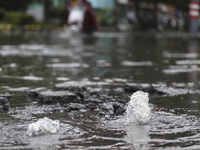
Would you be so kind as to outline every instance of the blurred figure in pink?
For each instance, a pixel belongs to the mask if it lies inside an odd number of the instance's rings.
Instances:
[[[69,28],[74,31],[79,32],[77,31],[81,31],[85,33],[90,34],[97,30],[99,30],[99,25],[96,19],[95,12],[91,5],[88,1],[84,0],[72,0],[70,4],[68,4],[67,15],[68,16],[67,23],[68,28]]]

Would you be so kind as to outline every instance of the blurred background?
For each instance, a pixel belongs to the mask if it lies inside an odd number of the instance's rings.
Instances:
[[[87,0],[95,11],[95,13],[98,23],[100,24],[101,30],[106,29],[112,29],[121,31],[148,30],[157,30],[161,31],[166,30],[188,30],[189,18],[189,0],[182,1],[178,0],[113,0]],[[17,29],[34,30],[39,30],[47,28],[62,28],[67,22],[67,10],[71,0],[14,0],[16,1],[0,0],[0,30],[13,30]]]

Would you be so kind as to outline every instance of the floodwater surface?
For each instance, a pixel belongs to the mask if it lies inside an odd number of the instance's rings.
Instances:
[[[140,34],[128,33],[106,32],[99,32],[92,35],[77,35],[69,36],[59,32],[52,31],[48,33],[26,33],[22,36],[0,36],[0,94],[8,94],[11,96],[10,103],[10,107],[8,111],[0,110],[0,149],[200,149],[200,124],[199,119],[200,113],[200,88],[199,83],[200,61],[198,38],[190,38],[189,36],[177,37],[175,32],[173,36],[158,34],[145,33]],[[124,113],[116,114],[113,110],[116,104],[125,109],[130,97],[135,89],[146,90],[149,94],[149,102],[151,107],[158,108],[151,111],[151,118],[149,124],[146,125],[124,124]],[[28,93],[33,90],[38,91],[43,91],[52,95],[58,96],[59,92],[52,92],[57,89],[69,86],[83,86],[87,88],[86,92],[79,91],[87,100],[78,108],[69,110],[67,104],[63,105],[58,103],[54,104],[47,104],[41,103],[36,99],[30,97]],[[46,134],[29,136],[27,130],[29,125],[44,117],[60,121],[60,126],[59,131],[54,134]],[[153,88],[154,92],[149,88]]]

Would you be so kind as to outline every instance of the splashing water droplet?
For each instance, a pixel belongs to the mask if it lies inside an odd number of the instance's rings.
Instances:
[[[130,123],[139,124],[148,124],[150,119],[150,111],[149,102],[148,93],[142,91],[138,91],[134,93],[133,93],[128,104],[126,111],[125,120],[126,124],[132,124]]]
[[[32,136],[32,134],[37,134],[35,135],[44,134],[42,133],[47,134],[49,133],[50,134],[58,132],[59,128],[59,122],[60,121],[56,120],[55,121],[50,119],[46,117],[43,118],[38,120],[37,122],[29,124],[29,126],[27,132],[29,136]]]

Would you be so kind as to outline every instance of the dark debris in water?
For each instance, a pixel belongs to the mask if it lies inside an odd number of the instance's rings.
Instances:
[[[55,104],[55,105],[59,104],[59,106],[63,106],[65,112],[77,111],[81,110],[82,111],[98,111],[99,116],[103,117],[108,116],[119,116],[125,114],[126,105],[132,93],[141,90],[147,92],[152,96],[162,97],[165,96],[174,96],[186,94],[200,93],[200,92],[191,88],[185,87],[187,88],[179,87],[170,87],[163,83],[159,84],[142,84],[128,83],[124,85],[120,84],[119,85],[115,84],[114,85],[110,84],[109,89],[106,83],[102,82],[80,81],[69,81],[62,83],[56,84],[54,89],[44,89],[44,88],[33,90],[27,92],[28,98],[39,103],[43,105],[48,104]],[[116,90],[117,88],[121,88],[120,93]],[[157,111],[156,106],[155,105],[153,111]],[[61,110],[56,108],[55,108],[57,110]]]
[[[125,111],[125,106],[126,102],[129,98],[130,97],[123,98],[123,100],[114,96],[109,95],[107,90],[102,88],[97,87],[99,88],[94,87],[94,83],[96,86],[96,83],[89,82],[81,82],[81,84],[75,83],[77,84],[71,84],[76,82],[71,82],[67,85],[66,83],[62,84],[59,84],[59,89],[58,86],[51,90],[32,90],[27,92],[27,95],[29,99],[33,101],[37,101],[40,104],[57,104],[61,105],[65,107],[65,111],[69,112],[71,111],[84,110],[99,111],[100,116],[111,115],[122,115]],[[63,87],[60,85],[64,85]]]
[[[107,114],[101,112],[111,112],[115,115],[123,115],[125,111],[125,107],[130,95],[134,92],[141,90],[147,92],[152,96],[174,96],[188,94],[200,93],[200,91],[189,88],[177,87],[170,87],[163,83],[159,84],[142,84],[128,83],[123,86],[120,83],[119,87],[117,84],[111,85],[109,89],[113,89],[112,93],[114,94],[110,95],[111,91],[108,91],[108,84],[103,82],[79,81],[70,81],[67,82],[56,84],[54,89],[43,89],[45,88],[40,89],[32,90],[27,93],[29,99],[36,101],[41,104],[56,104],[58,103],[65,107],[67,111],[86,109],[93,110],[101,110],[100,114]],[[120,95],[116,89],[122,87],[123,90]]]
[[[138,90],[144,91],[149,93],[150,95],[159,96],[173,96],[189,94],[200,94],[200,90],[196,90],[190,87],[180,88],[181,87],[172,86],[170,87],[165,84],[141,84],[129,83],[124,86],[124,90],[127,92],[131,92],[132,93],[137,91]]]
[[[74,93],[67,91],[51,91],[47,90],[49,91],[38,92],[36,95],[35,93],[33,94],[29,93],[29,98],[33,100],[37,100],[39,104],[54,104],[57,108],[57,106],[61,106],[65,108],[64,109],[65,112],[78,111],[82,110],[83,111],[98,111],[100,115],[100,116],[111,115],[122,115],[125,111],[125,101],[124,103],[120,102],[114,102],[114,100],[113,98],[113,102],[108,102],[112,99],[108,99],[105,94],[101,96],[97,94],[98,95],[94,95],[93,90],[92,92],[86,91],[82,94],[83,93]],[[51,111],[55,111],[56,107],[54,110]],[[60,110],[58,109],[57,109],[58,111]]]
[[[60,103],[65,103],[76,102],[80,102],[79,96],[74,93],[67,91],[49,91],[51,90],[47,91],[41,92],[38,94],[38,98],[39,102],[44,103],[42,104],[46,104],[50,103],[51,104],[59,102]]]
[[[9,110],[10,104],[11,95],[5,94],[0,94],[0,105],[2,109],[3,112],[5,112]]]

